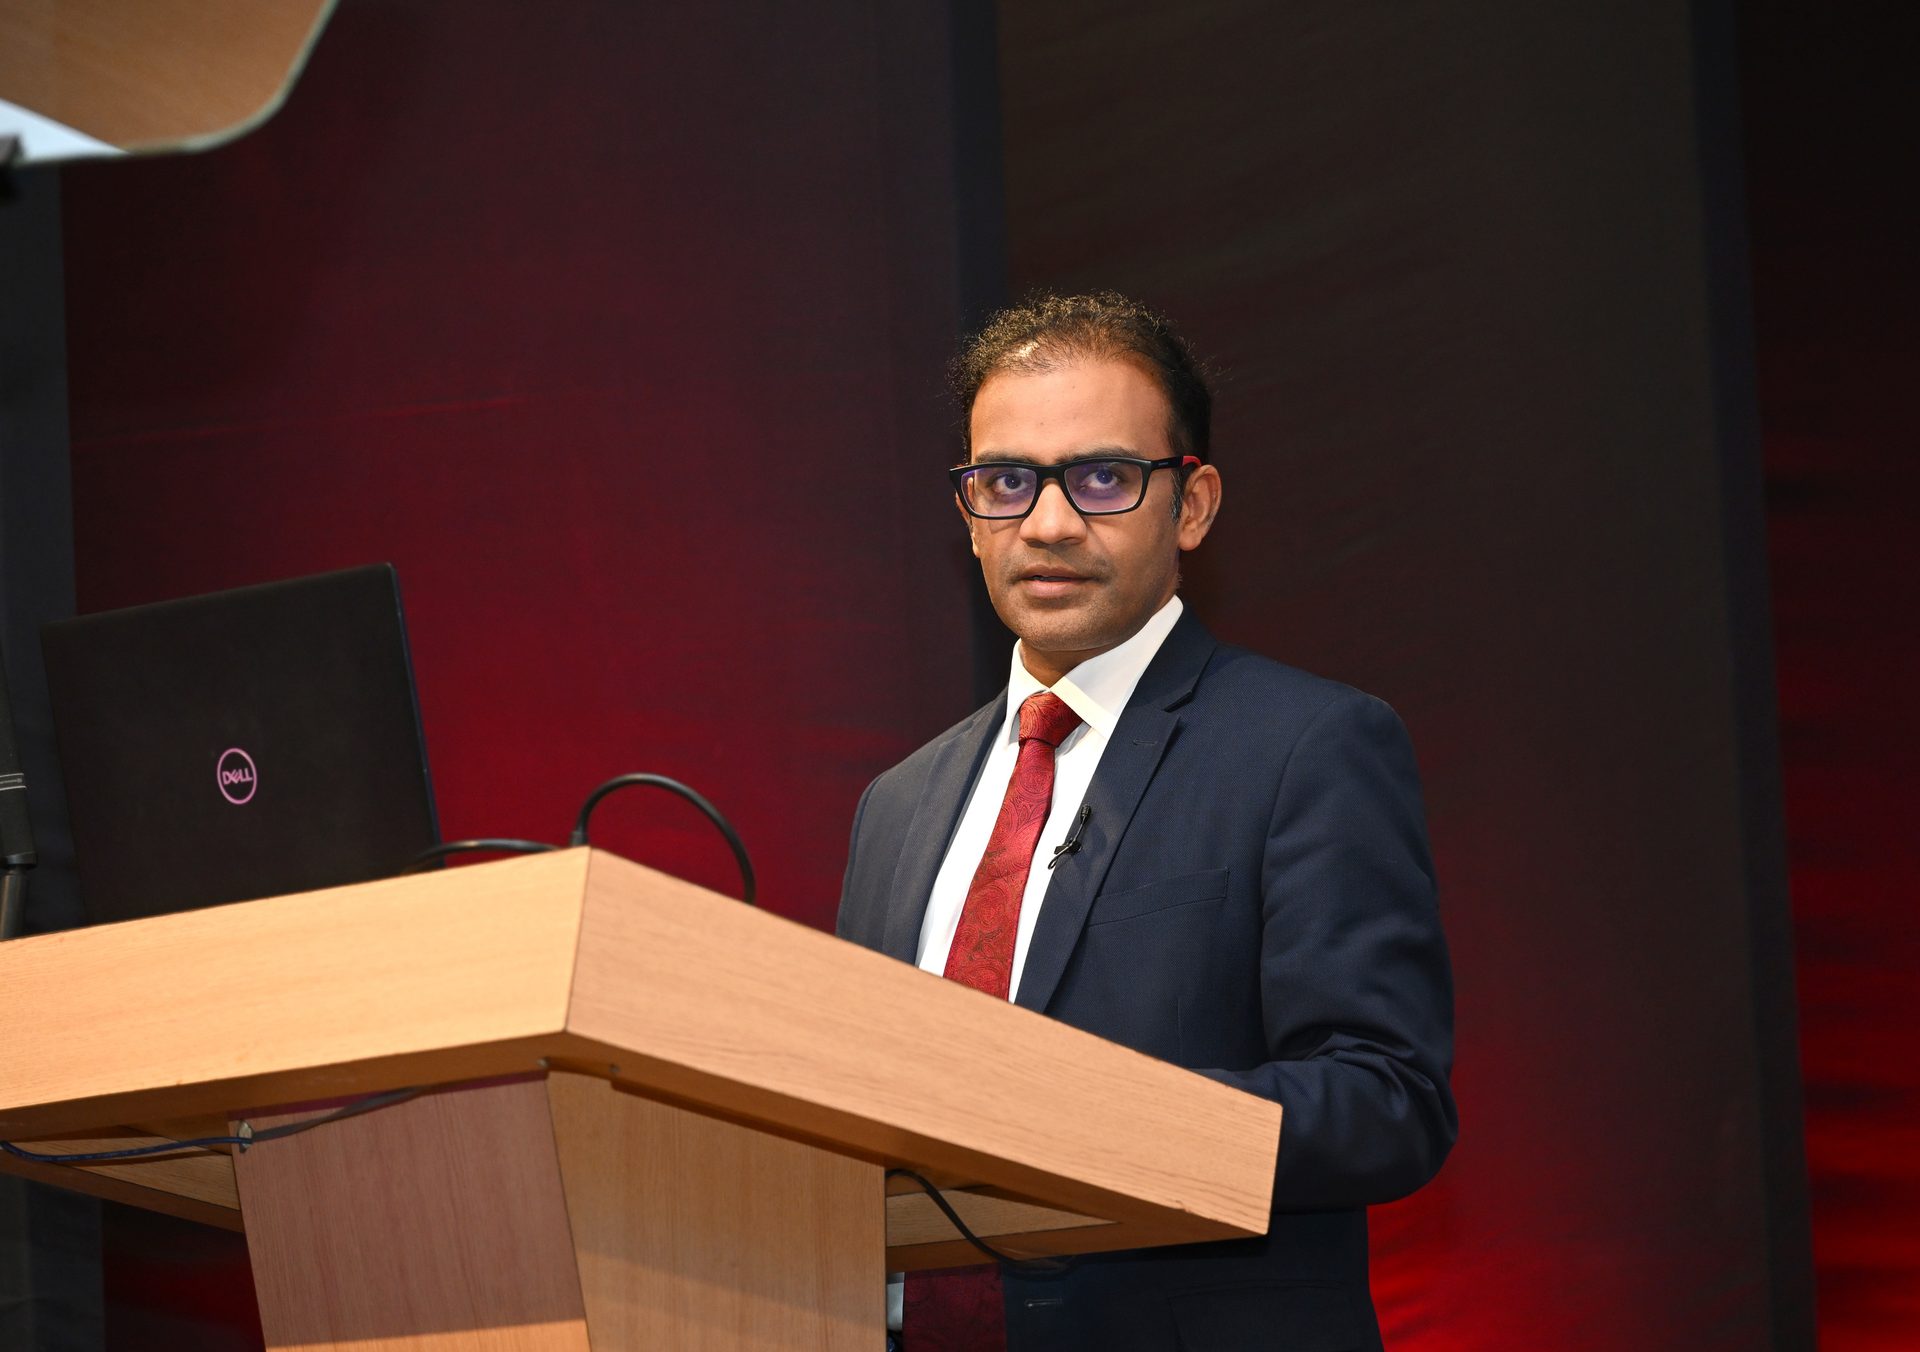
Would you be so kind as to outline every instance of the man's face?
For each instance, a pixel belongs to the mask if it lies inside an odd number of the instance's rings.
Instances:
[[[1175,592],[1180,551],[1196,547],[1209,529],[1219,502],[1219,474],[1207,465],[1192,471],[1180,518],[1172,516],[1173,472],[1154,472],[1139,508],[1123,514],[1081,516],[1056,482],[1045,482],[1031,513],[1021,520],[966,519],[993,604],[1003,622],[1021,639],[1023,663],[1036,677],[1049,685],[1077,664],[1130,638]],[[1076,362],[1041,374],[1000,373],[990,377],[976,394],[970,421],[973,461],[1021,461],[1047,465],[1101,454],[1158,461],[1171,455],[1168,402],[1155,381],[1129,360]]]

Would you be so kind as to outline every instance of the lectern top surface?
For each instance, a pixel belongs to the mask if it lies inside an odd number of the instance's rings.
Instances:
[[[865,1160],[976,1184],[1002,1196],[1116,1222],[1143,1243],[1257,1234],[1265,1229],[1281,1115],[1278,1106],[801,925],[598,851],[578,849],[0,944],[0,1023],[13,1032],[16,1054],[0,1061],[0,1139],[34,1139],[96,1126],[324,1103],[397,1088],[569,1071],[610,1081],[619,1089]]]

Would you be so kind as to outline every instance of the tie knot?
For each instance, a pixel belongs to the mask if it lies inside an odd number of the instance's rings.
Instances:
[[[1025,700],[1020,709],[1019,737],[1022,744],[1030,740],[1038,740],[1056,749],[1081,722],[1081,717],[1051,691],[1041,691]]]

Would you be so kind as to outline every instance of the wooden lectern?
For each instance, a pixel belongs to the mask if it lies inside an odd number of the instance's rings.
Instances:
[[[95,1166],[35,1164],[0,1154],[0,1168],[247,1233],[267,1345],[277,1349],[589,1349],[879,1349],[885,1272],[980,1261],[924,1195],[883,1181],[885,1167],[910,1166],[941,1186],[976,1233],[1019,1255],[1059,1254],[1260,1234],[1265,1231],[1281,1115],[1275,1105],[601,851],[580,849],[0,944],[0,1137],[44,1153],[75,1153],[284,1124],[384,1090],[434,1085],[416,1098],[235,1151],[201,1150]]]

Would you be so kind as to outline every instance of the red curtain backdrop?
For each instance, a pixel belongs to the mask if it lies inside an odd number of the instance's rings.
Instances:
[[[1465,26],[1455,7],[1110,7],[1040,0],[999,9],[1010,282],[1121,286],[1165,305],[1224,366],[1217,444],[1229,491],[1223,528],[1189,570],[1189,596],[1223,635],[1376,691],[1400,707],[1420,748],[1460,987],[1462,1146],[1436,1185],[1375,1217],[1376,1288],[1391,1346],[1424,1349],[1768,1348],[1766,1189],[1728,621],[1691,45],[1686,14],[1653,4],[1590,13],[1514,3]],[[953,54],[944,7],[461,6],[446,0],[346,0],[285,111],[254,136],[207,156],[70,169],[64,179],[79,602],[90,610],[387,558],[400,567],[445,834],[562,835],[590,784],[625,768],[673,773],[706,791],[742,827],[773,910],[825,924],[859,787],[968,707],[968,557],[937,476],[954,443],[937,382],[966,290],[955,227],[981,204],[956,183]],[[1916,1118],[1916,687],[1913,417],[1903,397],[1914,345],[1909,77],[1869,23],[1743,8],[1759,350],[1823,1343],[1842,1352],[1908,1347],[1920,1322]],[[108,1242],[114,1347],[256,1345],[242,1256],[229,1240],[118,1212]],[[606,806],[603,842],[723,891],[735,886],[728,852],[690,808],[642,795]]]
[[[941,477],[953,449],[941,373],[958,327],[949,55],[943,12],[866,6],[465,5],[447,0],[348,0],[283,112],[252,137],[201,157],[88,165],[65,175],[78,600],[89,611],[388,558],[398,564],[444,834],[563,838],[586,791],[617,771],[656,770],[700,788],[735,822],[753,853],[765,907],[816,924],[831,924],[854,804],[867,781],[970,708],[968,555]],[[738,888],[731,854],[703,818],[678,800],[641,791],[608,801],[595,817],[595,842],[726,892]],[[123,1217],[110,1256],[118,1347],[159,1347],[198,1298],[171,1255]]]
[[[1390,1347],[1451,1350],[1796,1347],[1772,1305],[1766,1086],[1755,1009],[1790,995],[1785,949],[1755,946],[1732,597],[1760,560],[1732,556],[1716,403],[1708,195],[1702,161],[1696,39],[1687,6],[1106,6],[1091,0],[1024,0],[1000,6],[1009,257],[1014,286],[1117,286],[1166,307],[1223,368],[1214,442],[1226,489],[1221,525],[1188,569],[1190,599],[1224,636],[1380,694],[1405,717],[1420,757],[1458,988],[1460,1143],[1436,1184],[1373,1216],[1375,1292]]]
[[[622,769],[657,769],[700,786],[736,821],[760,858],[768,905],[820,924],[831,920],[853,802],[868,778],[966,710],[966,556],[939,477],[951,448],[939,377],[956,325],[940,34],[877,30],[862,7],[750,18],[628,6],[486,7],[410,2],[344,4],[285,112],[254,137],[203,157],[90,166],[69,173],[66,192],[79,602],[86,611],[390,557],[400,569],[445,833],[561,837],[592,784]],[[603,807],[608,839],[717,888],[735,886],[727,850],[695,814],[666,799],[631,798]]]

